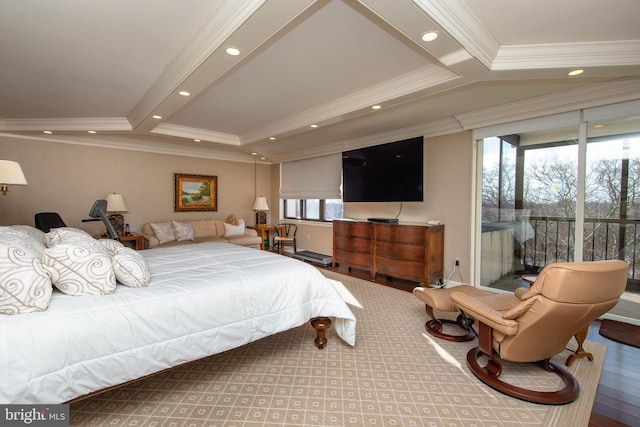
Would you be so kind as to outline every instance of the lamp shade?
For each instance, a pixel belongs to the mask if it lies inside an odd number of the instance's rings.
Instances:
[[[124,201],[122,194],[111,193],[113,194],[106,194],[105,198],[107,202],[107,212],[127,212],[127,208]]]
[[[256,199],[252,209],[256,211],[267,211],[269,210],[267,202],[266,197],[262,196],[257,196]]]
[[[0,160],[0,184],[27,185],[27,182],[25,177],[20,166],[18,162],[7,160]]]

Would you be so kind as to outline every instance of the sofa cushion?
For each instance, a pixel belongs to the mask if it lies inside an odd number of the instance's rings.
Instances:
[[[166,222],[158,223],[151,223],[150,225],[155,235],[161,244],[166,242],[175,241],[176,239],[174,230],[171,220]]]
[[[245,227],[244,223],[243,223],[239,225],[233,225],[228,223],[224,223],[225,232],[224,235],[225,237],[234,236],[243,236],[245,233]]]
[[[194,240],[195,236],[194,234],[194,230],[191,224],[183,222],[172,221],[173,228],[175,233],[176,241],[181,241]]]
[[[250,246],[254,247],[259,248],[261,239],[259,236],[237,235],[239,236],[230,236],[226,238],[229,243],[231,243],[243,246]]]
[[[220,222],[215,220],[195,220],[187,222],[192,226],[194,234],[194,239],[199,239],[203,237],[217,236],[219,235],[217,231],[216,222]]]

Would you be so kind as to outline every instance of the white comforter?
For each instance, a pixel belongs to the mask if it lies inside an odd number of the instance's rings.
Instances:
[[[43,312],[0,316],[0,403],[59,403],[183,363],[221,352],[300,325],[317,316],[331,317],[335,328],[342,339],[351,345],[355,344],[355,317],[331,283],[315,268],[302,262],[278,255],[225,243],[205,243],[149,250],[142,252],[152,274],[149,288],[128,288],[118,284],[115,294],[105,296],[84,296],[74,297],[55,292],[48,309]]]

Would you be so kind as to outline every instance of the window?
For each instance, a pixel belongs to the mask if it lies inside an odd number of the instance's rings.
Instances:
[[[334,219],[343,217],[343,204],[341,199],[284,199],[283,204],[284,208],[283,217],[287,219],[297,219],[313,221],[324,221],[329,222]]]

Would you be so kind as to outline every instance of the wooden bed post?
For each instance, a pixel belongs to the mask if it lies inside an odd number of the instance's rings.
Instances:
[[[319,349],[323,349],[327,342],[327,338],[325,336],[326,330],[330,328],[332,322],[331,322],[330,318],[324,317],[318,317],[310,320],[312,327],[316,330],[317,334],[315,341],[314,341]]]

